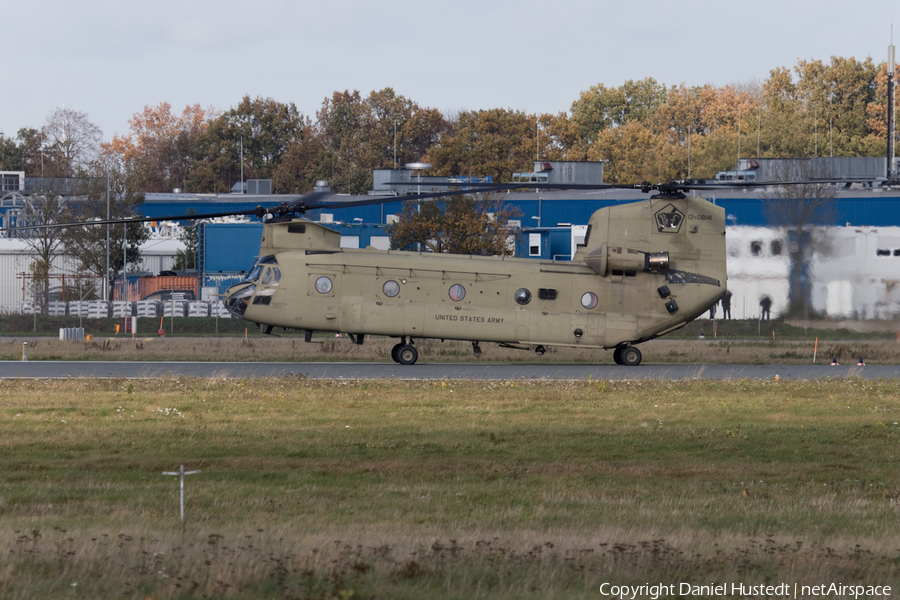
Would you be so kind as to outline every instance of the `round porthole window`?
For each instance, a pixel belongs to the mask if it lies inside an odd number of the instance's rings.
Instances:
[[[449,296],[452,300],[456,301],[460,301],[464,299],[466,295],[465,287],[459,284],[455,284],[449,288]]]
[[[582,306],[586,309],[590,310],[595,308],[598,304],[598,297],[594,293],[588,292],[581,297]]]
[[[392,298],[395,297],[399,294],[400,288],[399,284],[395,280],[390,280],[385,282],[382,289],[385,296]]]
[[[324,276],[317,279],[315,286],[317,291],[322,294],[328,294],[332,289],[333,285],[331,280],[327,277]]]
[[[532,298],[531,292],[527,289],[523,288],[519,288],[515,293],[515,300],[518,304],[523,305],[529,304]]]

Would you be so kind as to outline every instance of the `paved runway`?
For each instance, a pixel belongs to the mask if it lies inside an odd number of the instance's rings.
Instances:
[[[487,379],[500,380],[523,379],[566,380],[590,379],[599,380],[653,379],[672,380],[702,378],[726,380],[746,379],[765,380],[779,376],[783,380],[792,380],[858,377],[869,379],[900,379],[900,365],[835,366],[827,365],[696,365],[648,364],[635,367],[607,365],[572,365],[460,363],[423,363],[407,366],[390,363],[346,362],[338,363],[311,362],[305,363],[223,362],[126,362],[0,361],[0,378],[148,378],[174,376],[214,378],[276,377],[287,375],[335,379]]]

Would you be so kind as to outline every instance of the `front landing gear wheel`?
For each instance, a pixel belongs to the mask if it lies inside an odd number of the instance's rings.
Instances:
[[[639,365],[642,359],[642,353],[635,347],[629,346],[622,349],[619,355],[620,356],[621,364],[631,366],[635,366]]]
[[[401,345],[397,352],[397,362],[403,365],[411,365],[416,363],[418,356],[418,352],[414,346],[408,344],[406,345]]]
[[[393,361],[399,363],[400,361],[398,354],[400,349],[405,345],[401,342],[392,347],[391,352],[391,357]]]

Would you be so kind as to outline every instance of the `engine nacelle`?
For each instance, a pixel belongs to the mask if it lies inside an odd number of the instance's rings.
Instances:
[[[610,272],[614,275],[622,274],[626,271],[636,272],[641,271],[655,273],[666,273],[669,268],[669,252],[655,252],[651,253],[615,246],[611,247],[604,243],[589,252],[585,257],[586,264],[600,276],[607,276]]]

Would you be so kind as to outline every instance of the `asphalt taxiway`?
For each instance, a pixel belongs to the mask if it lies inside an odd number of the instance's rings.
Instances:
[[[750,379],[755,380],[795,380],[840,379],[851,377],[867,379],[900,379],[900,365],[727,365],[647,364],[636,366],[569,364],[422,363],[406,366],[390,363],[350,362],[227,362],[35,361],[0,361],[0,378],[44,379],[49,378],[153,378],[179,376],[206,378],[240,378],[289,376],[334,379],[386,379],[409,380],[472,379],[499,380],[531,379],[544,380],[637,380],[642,379],[675,380],[706,378],[724,380]]]

